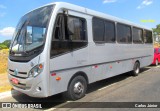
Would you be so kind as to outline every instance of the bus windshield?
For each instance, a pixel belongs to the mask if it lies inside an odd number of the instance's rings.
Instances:
[[[29,52],[33,50],[34,49],[36,49],[44,44],[46,33],[47,28],[49,20],[50,20],[51,13],[53,8],[53,5],[49,6],[46,6],[35,10],[23,16],[17,26],[15,32],[13,36],[12,44],[10,50],[12,54],[21,54],[25,52]]]

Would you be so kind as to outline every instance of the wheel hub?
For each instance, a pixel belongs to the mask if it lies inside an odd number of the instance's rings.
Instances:
[[[84,89],[84,87],[82,83],[81,82],[77,82],[76,84],[75,82],[74,89],[74,93],[79,94],[83,93]]]

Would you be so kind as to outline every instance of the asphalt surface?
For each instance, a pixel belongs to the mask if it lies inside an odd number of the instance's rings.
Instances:
[[[148,66],[150,67],[143,68],[141,71],[140,75],[135,77],[131,76],[130,77],[130,72],[117,76],[97,82],[90,85],[88,87],[87,93],[85,97],[81,99],[76,101],[79,104],[73,104],[69,106],[70,103],[74,103],[69,101],[62,96],[62,94],[55,95],[51,97],[41,99],[37,98],[33,98],[18,92],[16,93],[19,95],[14,95],[11,97],[0,99],[0,102],[53,102],[45,109],[16,109],[18,108],[12,109],[0,109],[0,110],[5,111],[12,111],[19,110],[28,111],[41,110],[53,111],[51,110],[58,111],[56,110],[64,111],[68,110],[81,111],[98,111],[96,110],[105,111],[156,111],[160,111],[160,109],[157,108],[97,108],[99,104],[103,107],[104,102],[121,102],[119,103],[128,102],[156,102],[160,102],[160,66],[157,67],[153,66]],[[65,107],[65,108],[59,108],[60,107]],[[55,102],[60,102],[58,103],[53,103]],[[75,107],[77,108],[71,108],[73,107],[71,106]],[[88,108],[83,108],[87,106]],[[70,107],[68,108],[65,106]]]

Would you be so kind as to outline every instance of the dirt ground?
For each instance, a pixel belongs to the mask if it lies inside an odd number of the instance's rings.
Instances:
[[[12,87],[11,86],[8,80],[7,74],[5,72],[4,74],[0,74],[0,93],[3,92],[11,90]]]
[[[8,59],[8,51],[10,50],[6,49],[2,49],[4,50],[0,50],[0,74],[6,73],[7,71],[8,61],[7,63]]]
[[[3,49],[5,50],[0,50],[0,92],[2,92],[7,91],[11,89],[11,87],[8,80],[7,73],[7,67],[8,53],[8,49]]]

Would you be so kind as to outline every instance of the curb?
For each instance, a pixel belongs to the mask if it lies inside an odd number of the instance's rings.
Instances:
[[[15,90],[10,90],[12,91],[8,91],[0,93],[0,99],[3,99],[8,97],[15,96],[20,94],[21,93]]]

